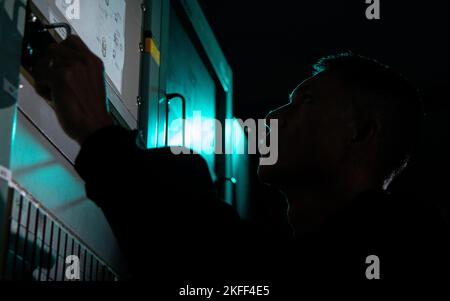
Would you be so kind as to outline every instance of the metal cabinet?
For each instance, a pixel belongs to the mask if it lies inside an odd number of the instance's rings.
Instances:
[[[246,202],[246,175],[247,157],[214,153],[215,147],[220,144],[224,150],[233,142],[227,133],[236,132],[245,141],[245,133],[228,128],[215,128],[215,119],[225,126],[233,117],[233,89],[232,72],[197,1],[189,0],[123,0],[126,5],[125,15],[123,80],[120,87],[107,75],[107,94],[113,114],[117,121],[125,127],[139,130],[143,146],[149,148],[182,145],[199,152],[207,161],[213,180],[217,181],[221,198],[240,209]],[[35,92],[21,65],[20,57],[24,30],[27,4],[41,22],[67,21],[57,6],[58,1],[40,0],[0,0],[0,38],[2,45],[0,52],[0,165],[3,176],[0,180],[0,224],[1,230],[0,271],[12,262],[6,260],[22,230],[32,228],[30,224],[21,225],[20,205],[28,199],[43,218],[36,218],[36,231],[31,234],[36,236],[35,246],[53,255],[53,241],[45,242],[48,238],[46,224],[61,228],[80,250],[88,250],[99,266],[104,267],[115,277],[126,272],[126,267],[113,234],[101,210],[86,197],[83,183],[74,170],[73,164],[79,149],[76,143],[66,136],[59,126],[52,110]],[[5,172],[13,172],[10,183]],[[195,120],[199,115],[201,122],[199,127]],[[55,33],[56,41],[62,37]],[[181,125],[175,121],[185,119]],[[40,269],[39,277],[34,280],[42,279]],[[76,22],[71,25],[77,29]]]
[[[147,0],[145,5],[143,37],[144,41],[142,58],[141,79],[141,105],[139,125],[148,148],[181,145],[192,149],[204,157],[208,164],[212,178],[220,185],[220,197],[232,205],[235,184],[232,167],[234,156],[225,153],[226,145],[232,142],[227,138],[225,126],[227,119],[231,120],[233,116],[233,76],[232,71],[197,1],[159,0]],[[223,154],[215,154],[216,146],[222,146]],[[221,123],[222,129],[215,127],[215,119]],[[184,125],[180,119],[185,119]]]

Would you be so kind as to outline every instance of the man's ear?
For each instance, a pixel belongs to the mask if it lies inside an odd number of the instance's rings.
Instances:
[[[376,135],[378,131],[378,125],[376,121],[372,120],[367,122],[362,126],[354,128],[354,134],[351,141],[353,144],[360,143],[368,142],[372,140]]]

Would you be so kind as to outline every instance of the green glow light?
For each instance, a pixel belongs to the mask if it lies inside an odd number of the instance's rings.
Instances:
[[[246,146],[246,140],[244,131],[241,125],[238,120],[235,118],[226,122],[225,131],[225,144],[226,142],[225,150],[227,154],[238,155],[242,154],[246,154],[247,151]]]
[[[185,147],[192,149],[198,153],[206,155],[214,154],[215,148],[215,120],[211,118],[203,118],[199,112],[194,112],[194,118],[186,120],[185,127]],[[169,142],[169,146],[182,146],[183,140],[183,123],[181,119],[178,119],[171,123],[169,130],[169,137],[172,137]]]
[[[13,146],[11,161],[11,167],[14,178],[17,182],[39,200],[45,202],[46,207],[53,208],[78,200],[86,198],[84,191],[84,186],[82,181],[64,165],[57,159],[56,152],[54,153],[48,148],[36,137],[27,128],[23,126],[19,120],[16,127],[15,142]]]

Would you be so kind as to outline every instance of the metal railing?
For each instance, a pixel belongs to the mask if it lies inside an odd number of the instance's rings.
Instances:
[[[8,280],[41,281],[69,281],[66,277],[66,269],[73,265],[72,261],[66,262],[67,256],[76,256],[79,260],[79,279],[74,280],[87,281],[119,281],[119,275],[109,266],[68,227],[17,184],[13,182],[10,186],[5,210],[7,215],[5,221],[3,243],[0,247],[0,257],[2,270],[0,270],[1,279]]]

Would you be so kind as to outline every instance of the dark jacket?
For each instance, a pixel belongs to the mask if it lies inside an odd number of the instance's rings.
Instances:
[[[234,210],[216,197],[213,184],[205,162],[199,155],[173,155],[169,149],[141,150],[136,143],[136,133],[117,127],[110,127],[97,132],[85,142],[76,161],[76,169],[86,183],[87,194],[104,212],[130,265],[132,277],[140,279],[154,276],[172,278],[220,277],[224,279],[278,279],[283,277],[317,279],[365,278],[367,255],[378,255],[382,278],[415,277],[433,276],[446,265],[442,229],[436,218],[410,203],[395,200],[386,193],[379,191],[365,193],[329,220],[319,232],[298,237],[296,241],[272,239],[256,228],[241,221]]]

